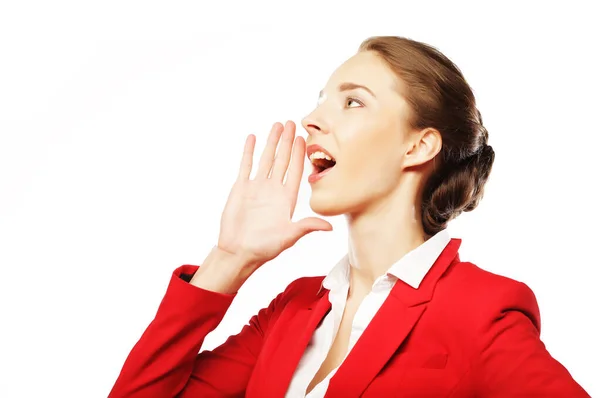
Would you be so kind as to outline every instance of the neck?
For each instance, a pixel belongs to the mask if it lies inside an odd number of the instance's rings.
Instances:
[[[350,287],[349,296],[362,297],[370,292],[374,281],[388,270],[391,265],[406,254],[420,245],[429,238],[423,231],[420,210],[420,202],[407,193],[395,192],[394,193],[371,204],[358,214],[350,214],[346,216],[349,230],[348,235],[348,257],[350,264]]]

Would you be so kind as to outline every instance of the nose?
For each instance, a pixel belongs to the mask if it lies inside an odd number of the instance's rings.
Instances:
[[[302,125],[309,135],[312,135],[316,133],[324,133],[323,123],[318,121],[316,118],[314,118],[312,114],[307,116],[302,119]]]

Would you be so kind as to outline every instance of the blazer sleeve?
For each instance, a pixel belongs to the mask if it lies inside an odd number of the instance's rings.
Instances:
[[[175,270],[155,316],[129,354],[110,393],[108,398],[183,397],[205,397],[242,396],[263,343],[263,338],[271,316],[277,309],[285,292],[280,293],[270,304],[253,316],[237,335],[231,336],[220,346],[211,351],[206,350],[198,354],[206,335],[217,327],[237,294],[225,294],[204,289],[187,283],[200,266],[184,265]]]
[[[528,286],[523,283],[511,280],[509,284],[499,291],[494,300],[480,336],[477,362],[474,367],[477,396],[494,397],[589,397],[585,390],[575,381],[565,367],[550,355],[540,337],[540,317],[538,305],[534,294]]]

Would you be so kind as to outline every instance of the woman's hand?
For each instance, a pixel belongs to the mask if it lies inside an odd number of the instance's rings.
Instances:
[[[258,267],[277,256],[283,251],[293,245],[303,236],[314,231],[332,231],[331,223],[316,217],[309,217],[296,222],[291,221],[296,204],[299,188],[304,168],[305,142],[302,137],[295,137],[295,124],[289,120],[285,126],[278,122],[273,125],[265,148],[261,156],[255,179],[249,179],[252,170],[253,156],[256,138],[253,134],[247,135],[238,177],[230,192],[221,220],[218,248],[243,259],[245,264],[254,264]],[[277,145],[281,138],[281,143],[276,155]],[[287,169],[287,177],[284,182]]]

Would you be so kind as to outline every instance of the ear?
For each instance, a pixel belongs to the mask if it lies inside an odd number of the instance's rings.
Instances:
[[[435,157],[441,150],[442,146],[442,137],[440,132],[433,128],[426,128],[413,134],[413,138],[409,143],[405,154],[404,165],[406,167],[410,167],[419,166],[425,164]]]

